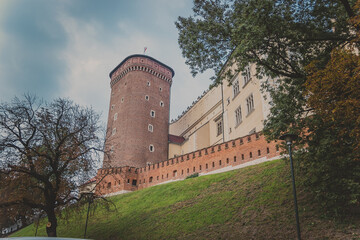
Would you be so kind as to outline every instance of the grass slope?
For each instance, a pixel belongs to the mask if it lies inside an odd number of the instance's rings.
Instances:
[[[116,205],[117,210],[107,210],[99,205],[89,218],[87,237],[94,239],[296,239],[296,232],[289,166],[281,160],[277,160],[225,173],[200,177],[153,187],[127,194],[115,196],[110,198]],[[346,223],[340,223],[327,219],[321,218],[321,214],[311,202],[311,198],[299,186],[298,191],[300,218],[302,235],[303,239],[360,239],[359,219],[353,219]],[[68,220],[59,221],[58,236],[65,237],[83,237],[85,225],[86,209],[80,213],[72,214]],[[36,228],[32,225],[12,235],[14,236],[34,236]],[[46,236],[44,224],[38,229],[38,235]]]

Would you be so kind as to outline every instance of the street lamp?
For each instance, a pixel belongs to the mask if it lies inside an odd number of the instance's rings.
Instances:
[[[291,146],[293,141],[297,139],[297,135],[293,134],[285,134],[281,136],[280,135],[280,139],[285,141],[288,146],[289,152],[290,163],[292,179],[293,192],[294,198],[294,203],[296,220],[297,228],[297,235],[299,240],[301,240],[300,226],[298,212],[297,200],[295,182],[294,170],[293,166],[292,155]]]
[[[86,221],[84,235],[84,240],[86,237],[86,235],[88,220],[89,215],[90,207],[91,202],[92,204],[93,198],[94,193],[90,191],[91,192],[82,193],[86,196],[85,197],[88,201],[88,208]]]

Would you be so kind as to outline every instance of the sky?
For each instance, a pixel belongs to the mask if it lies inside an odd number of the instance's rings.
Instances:
[[[187,17],[192,14],[193,0],[14,0],[0,0],[0,102],[9,102],[16,96],[21,96],[27,93],[35,94],[39,97],[49,101],[55,98],[68,98],[83,106],[93,107],[102,117],[103,123],[107,121],[110,93],[110,84],[109,73],[126,57],[133,54],[142,54],[147,46],[146,54],[173,68],[175,72],[171,93],[170,120],[174,119],[184,111],[211,83],[210,77],[212,72],[208,71],[193,78],[178,45],[178,32],[174,24],[179,16]]]

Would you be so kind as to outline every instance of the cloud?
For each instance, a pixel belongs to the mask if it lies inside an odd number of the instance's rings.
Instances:
[[[66,43],[66,39],[62,27],[53,17],[57,12],[57,8],[53,6],[53,3],[40,1],[16,1],[11,3],[6,10],[10,12],[1,23],[5,40],[2,44],[2,49],[0,57],[1,73],[0,79],[2,86],[7,86],[1,89],[1,96],[9,96],[9,94],[15,94],[19,95],[25,92],[35,93],[46,98],[49,98],[56,94],[59,82],[65,66],[63,62],[58,58],[58,54]]]
[[[67,0],[58,1],[36,0],[31,1],[17,0],[1,0],[0,5],[0,84],[6,87],[0,88],[0,100],[8,100],[15,95],[20,95],[25,92],[36,93],[46,99],[50,99],[54,97],[67,97],[82,105],[92,105],[96,111],[103,113],[103,121],[106,122],[110,93],[109,72],[126,57],[133,54],[142,54],[145,45],[148,49],[147,54],[172,67],[175,71],[175,76],[172,88],[171,111],[171,118],[175,118],[179,114],[209,86],[210,82],[206,74],[193,79],[178,46],[177,39],[177,30],[174,23],[179,15],[184,16],[189,15],[192,4],[192,0],[180,1],[176,0],[128,1],[109,0],[105,1],[89,0],[79,0],[75,1]]]

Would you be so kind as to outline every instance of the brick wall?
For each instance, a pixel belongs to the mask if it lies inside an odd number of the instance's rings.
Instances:
[[[132,168],[128,167],[122,168],[120,172],[116,173],[114,169],[120,169],[118,168],[102,169],[98,170],[103,174],[109,174],[104,178],[103,183],[99,185],[101,189],[100,194],[108,194],[112,192],[118,192],[124,190],[132,191],[144,188],[166,182],[184,179],[188,176],[195,173],[204,174],[210,173],[217,170],[232,166],[236,166],[256,160],[260,158],[274,158],[280,154],[276,146],[276,142],[267,142],[264,137],[258,133],[235,139],[227,142],[203,149],[187,154],[173,158],[141,168]],[[116,180],[120,180],[120,184],[116,185]],[[136,186],[132,185],[134,179],[136,182]]]

